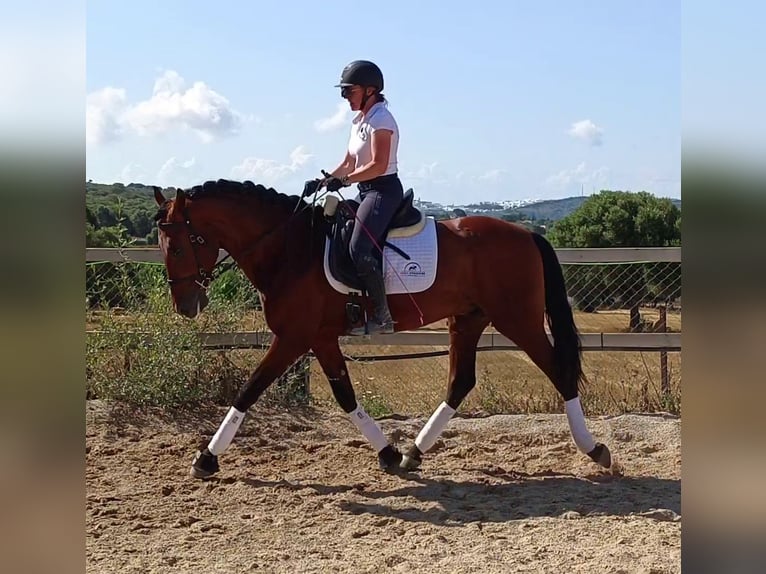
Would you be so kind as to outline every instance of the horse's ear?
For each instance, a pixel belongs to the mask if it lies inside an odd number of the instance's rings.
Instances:
[[[160,206],[164,205],[164,204],[166,200],[163,195],[161,191],[161,188],[157,186],[153,186],[154,192],[154,196],[157,203]]]
[[[184,208],[186,196],[182,188],[177,188],[176,196],[174,204],[175,206],[174,210],[181,210]]]

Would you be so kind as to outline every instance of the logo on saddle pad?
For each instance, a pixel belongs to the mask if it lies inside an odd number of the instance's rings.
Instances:
[[[414,277],[419,277],[427,275],[419,263],[414,261],[410,261],[405,264],[403,269],[401,275],[405,276]]]

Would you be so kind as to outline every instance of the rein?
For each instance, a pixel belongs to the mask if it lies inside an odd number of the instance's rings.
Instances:
[[[204,237],[195,231],[189,216],[188,210],[185,206],[183,210],[184,221],[158,222],[158,229],[171,229],[178,226],[183,226],[188,232],[197,273],[179,278],[168,278],[167,282],[171,285],[188,281],[192,281],[206,293],[209,288],[210,284],[222,273],[230,269],[237,264],[233,259],[225,268],[218,267],[232,256],[229,252],[222,260],[216,262],[212,269],[208,271],[201,265],[196,246],[203,246],[207,243]],[[383,248],[360,219],[353,208],[348,204],[338,190],[339,195],[353,215],[356,222],[370,238],[375,248],[386,258]],[[300,198],[292,212],[284,224],[289,226],[296,216],[308,208],[314,208],[318,199],[328,194],[327,190],[318,197],[315,192],[312,203],[307,202],[299,209],[301,203]],[[394,270],[395,274],[404,288],[412,305],[418,314],[422,326],[425,317],[422,311],[399,274]],[[279,225],[265,233],[239,255],[241,256],[250,253],[260,245],[262,241],[283,226]],[[315,218],[311,218],[312,231]],[[312,242],[314,233],[309,233],[311,240]],[[323,171],[324,176],[330,175]]]
[[[171,285],[188,281],[192,281],[206,293],[213,280],[219,277],[221,273],[227,271],[237,265],[230,253],[217,262],[209,272],[200,264],[196,246],[203,246],[207,243],[204,237],[195,231],[191,222],[188,210],[183,208],[184,221],[160,222],[157,228],[164,229],[171,229],[178,226],[183,226],[188,232],[197,273],[179,278],[168,278],[167,282]],[[255,250],[261,243],[266,238],[282,226],[278,226],[266,232],[239,255],[243,256]],[[307,203],[302,209],[298,210],[299,200],[295,209],[284,224],[288,224],[296,215],[312,205]],[[218,267],[230,258],[233,259],[224,267]]]

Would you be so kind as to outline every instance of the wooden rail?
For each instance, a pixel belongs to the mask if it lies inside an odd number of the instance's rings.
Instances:
[[[681,333],[585,333],[580,336],[583,351],[645,351],[649,352],[664,351],[681,351]],[[378,347],[394,346],[399,347],[442,347],[446,349],[449,345],[449,332],[406,331],[387,335],[377,335],[365,337],[341,337],[340,342],[343,347],[373,346]],[[246,349],[265,348],[269,346],[273,337],[271,332],[200,333],[202,347],[209,349]],[[483,333],[477,346],[484,351],[493,350],[520,350],[517,345],[502,335],[495,333]],[[142,340],[143,344],[151,345],[151,337],[147,336]],[[88,331],[95,334],[99,331]]]
[[[555,249],[561,264],[635,263],[642,262],[650,263],[663,262],[681,262],[681,247],[662,247],[658,248],[561,248]],[[146,247],[142,248],[86,248],[86,262],[145,262],[160,263],[164,260],[158,247]],[[225,250],[220,250],[219,259],[223,258],[226,254]]]

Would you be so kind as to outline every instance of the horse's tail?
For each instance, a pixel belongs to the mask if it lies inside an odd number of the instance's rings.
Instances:
[[[583,378],[580,339],[568,298],[562,269],[554,249],[546,238],[533,232],[533,239],[541,255],[543,262],[546,316],[553,338],[555,374],[557,378],[556,385],[567,400],[577,397],[579,383]]]

